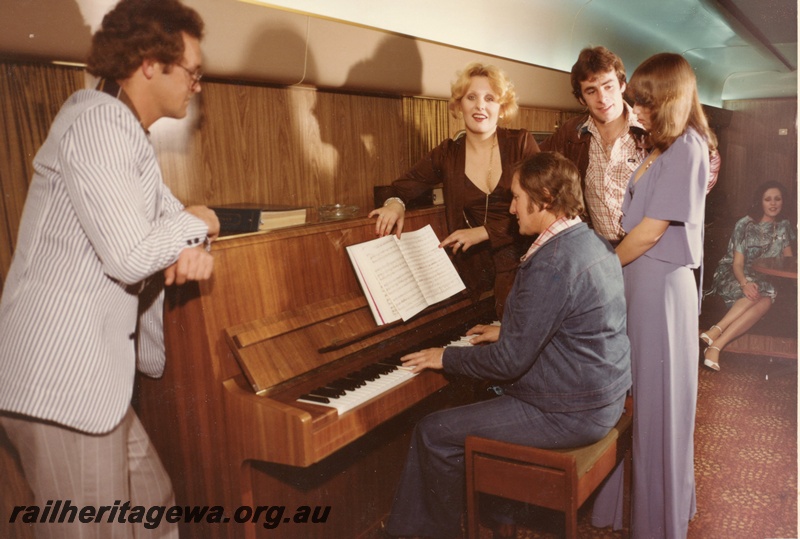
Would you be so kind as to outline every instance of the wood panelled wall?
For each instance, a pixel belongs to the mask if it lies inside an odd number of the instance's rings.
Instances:
[[[373,207],[373,186],[388,184],[439,142],[464,127],[449,115],[446,100],[417,97],[385,96],[326,91],[300,87],[272,87],[204,80],[201,93],[195,99],[185,120],[160,120],[150,129],[167,185],[183,203],[212,205],[248,202],[318,207],[325,204],[340,203],[358,205],[364,214]],[[0,287],[5,280],[17,235],[19,219],[32,172],[31,162],[61,104],[74,91],[84,86],[83,70],[72,68],[0,62],[0,188],[2,193],[0,227]],[[522,108],[510,127],[524,127],[533,131],[552,131],[562,118],[562,112],[546,109]]]
[[[788,98],[772,99],[742,100],[724,102],[724,109],[734,111],[729,125],[718,133],[723,160],[719,183],[708,199],[713,209],[730,216],[735,220],[744,215],[748,209],[754,189],[760,184],[769,180],[777,180],[787,187],[792,201],[797,200],[797,155],[798,149],[797,126],[797,100]]]

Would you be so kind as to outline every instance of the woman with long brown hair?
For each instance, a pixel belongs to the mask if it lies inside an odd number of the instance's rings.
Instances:
[[[622,225],[627,234],[616,250],[622,264],[628,313],[628,333],[631,343],[634,411],[633,480],[633,536],[639,538],[686,538],[689,521],[696,512],[693,458],[693,435],[696,404],[699,348],[697,336],[699,293],[693,271],[702,261],[705,196],[709,179],[709,149],[716,147],[716,138],[710,129],[698,98],[695,74],[687,61],[678,54],[662,53],[647,59],[633,74],[626,93],[633,103],[639,121],[648,133],[653,150],[631,177],[624,201]],[[602,503],[596,507],[595,525],[609,524],[599,514]]]

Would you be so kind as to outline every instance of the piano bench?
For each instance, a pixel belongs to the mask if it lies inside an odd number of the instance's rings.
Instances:
[[[479,495],[483,493],[564,512],[567,539],[578,538],[577,521],[578,509],[615,469],[618,463],[624,461],[623,538],[628,539],[630,528],[631,501],[630,492],[632,433],[632,400],[628,398],[623,415],[606,437],[588,446],[566,449],[542,449],[471,436],[466,438],[465,449],[468,539],[479,539]]]

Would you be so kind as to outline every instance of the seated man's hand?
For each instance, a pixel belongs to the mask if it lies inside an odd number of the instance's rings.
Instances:
[[[403,367],[410,368],[413,373],[418,373],[426,369],[440,370],[444,367],[442,361],[444,348],[432,348],[402,356]]]
[[[188,281],[200,281],[210,278],[213,268],[213,256],[205,250],[203,246],[183,249],[180,253],[177,261],[164,270],[165,285],[169,285],[174,284],[181,285]]]
[[[478,324],[466,332],[466,336],[475,336],[469,341],[472,345],[483,343],[491,343],[499,341],[500,330],[500,326]]]

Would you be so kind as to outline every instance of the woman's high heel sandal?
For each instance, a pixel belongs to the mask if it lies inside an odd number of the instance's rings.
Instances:
[[[720,366],[718,361],[713,361],[705,356],[707,351],[711,349],[716,350],[718,353],[722,351],[717,347],[713,346],[709,346],[704,353],[704,365],[709,368],[715,371],[720,371]]]
[[[702,332],[699,337],[706,345],[710,346],[714,343],[713,339],[707,334],[708,333]],[[712,331],[710,330],[715,328],[719,330],[720,334],[720,336],[723,332],[722,328],[716,325],[712,325],[709,329],[708,332]]]

